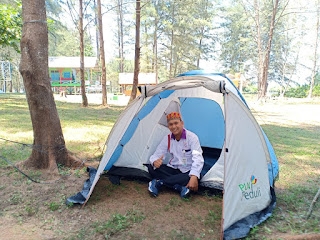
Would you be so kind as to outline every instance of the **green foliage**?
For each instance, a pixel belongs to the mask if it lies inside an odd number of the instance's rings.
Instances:
[[[256,94],[257,92],[257,86],[252,84],[249,85],[244,87],[243,90],[244,93],[252,94]]]
[[[308,85],[304,85],[302,86],[301,86],[293,88],[288,89],[285,94],[285,97],[301,98],[305,98],[308,94],[308,90],[309,92],[310,86]]]
[[[22,27],[21,8],[21,4],[17,2],[16,3],[16,7],[14,7],[8,4],[9,5],[0,5],[0,45],[3,46],[10,46],[14,48],[17,52],[20,52],[19,42],[21,37]]]
[[[213,5],[213,1],[203,0],[199,0],[175,1],[172,0],[168,1],[154,1],[150,2],[142,9],[141,28],[141,72],[150,72],[154,71],[155,65],[155,57],[154,45],[157,44],[157,64],[158,74],[160,82],[174,76],[191,69],[196,69],[199,61],[204,59],[206,60],[212,57],[211,55],[216,38],[212,34],[212,30],[214,26],[212,19],[215,14]]]
[[[223,62],[224,66],[228,72],[240,72],[244,70],[244,66],[245,62],[257,57],[256,45],[254,41],[251,29],[254,20],[248,17],[244,9],[239,1],[235,1],[234,4],[225,7],[221,9],[222,22],[221,26],[224,30],[222,34],[223,37],[219,39],[221,44],[221,51],[220,58]]]
[[[318,96],[319,98],[320,94],[320,85],[315,85],[313,89],[312,95],[314,96]]]
[[[79,31],[71,29],[63,25],[58,21],[54,21],[49,32],[49,56],[80,56],[80,48]],[[89,35],[85,32],[84,34],[85,56],[95,56],[92,44]]]

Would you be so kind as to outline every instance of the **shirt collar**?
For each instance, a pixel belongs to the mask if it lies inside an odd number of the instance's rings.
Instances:
[[[181,139],[186,139],[186,131],[183,127],[183,132],[182,132],[180,140]],[[174,137],[173,133],[171,133],[171,138],[175,140],[175,135]]]

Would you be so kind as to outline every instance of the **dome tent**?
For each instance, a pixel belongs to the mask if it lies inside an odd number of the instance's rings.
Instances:
[[[203,149],[205,162],[201,175],[200,185],[223,190],[222,230],[225,239],[231,239],[245,237],[251,228],[268,218],[275,206],[274,180],[278,173],[278,163],[273,149],[267,137],[251,113],[244,99],[232,82],[223,74],[216,74],[199,71],[191,71],[155,86],[145,86],[141,88],[141,93],[122,113],[113,127],[106,142],[107,148],[105,152],[86,198],[88,200],[101,174],[106,170],[112,175],[145,177],[149,177],[146,165],[149,159],[164,136],[170,133],[166,125],[166,114],[175,111],[179,111],[187,129],[197,134]]]

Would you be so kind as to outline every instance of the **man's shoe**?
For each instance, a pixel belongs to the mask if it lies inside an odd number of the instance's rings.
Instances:
[[[181,198],[185,199],[189,198],[190,194],[190,192],[189,188],[188,188],[184,186],[183,185],[181,192],[180,191]]]
[[[157,181],[158,180],[154,179],[153,180],[149,182],[149,184],[148,189],[150,193],[153,197],[157,197],[158,195],[159,189],[157,187]]]
[[[179,191],[177,192],[181,192],[180,193],[181,198],[185,199],[189,197],[190,195],[190,191],[188,187],[187,189],[187,187],[176,184],[176,185],[173,186],[174,190]]]

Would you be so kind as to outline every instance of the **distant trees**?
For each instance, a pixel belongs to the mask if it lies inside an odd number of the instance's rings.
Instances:
[[[172,0],[166,1],[152,0],[154,1],[141,0],[141,6],[140,49],[140,72],[155,72],[157,81],[162,81],[185,71],[192,69],[199,68],[201,64],[201,60],[207,60],[211,58],[217,37],[214,36],[213,28],[215,23],[213,19],[216,15],[214,8],[214,1],[208,0],[196,0],[176,1]],[[125,71],[125,61],[128,56],[125,50],[125,45],[130,43],[130,39],[134,39],[133,31],[130,32],[130,28],[136,27],[136,24],[126,18],[128,12],[133,12],[133,4],[125,0],[117,0],[114,7],[117,17],[118,31],[116,31],[116,36],[118,40],[118,48],[119,72]]]
[[[140,20],[139,68],[141,72],[155,72],[157,83],[189,70],[202,68],[204,61],[213,60],[224,68],[224,72],[229,73],[241,72],[246,78],[257,82],[259,98],[266,98],[268,82],[273,81],[279,83],[281,87],[280,93],[283,97],[291,84],[299,82],[297,69],[303,68],[310,73],[309,76],[299,76],[310,82],[310,89],[308,94],[311,96],[315,84],[318,67],[319,38],[315,39],[318,27],[313,27],[317,19],[311,9],[319,9],[319,0],[310,1],[310,6],[305,5],[303,0],[292,1],[284,0],[236,0],[232,1],[206,0],[187,0],[183,1],[171,0],[164,1],[156,0],[140,0],[141,9]],[[101,16],[112,11],[115,17],[113,26],[115,46],[113,59],[106,65],[106,77],[112,82],[114,90],[117,83],[117,77],[120,72],[134,72],[133,51],[135,42],[135,29],[137,25],[134,17],[135,11],[135,1],[125,0],[112,0],[101,6]],[[68,0],[62,1],[46,0],[49,23],[49,55],[54,56],[65,56],[80,55],[79,0]],[[93,11],[97,9],[94,4],[98,1],[83,0],[83,47],[85,56],[94,56],[95,52],[92,46],[92,39],[88,27],[97,27],[96,17]],[[61,13],[68,11],[74,22],[74,28],[67,27],[59,20]],[[9,46],[15,42],[8,39],[9,35],[0,34],[0,45]],[[313,47],[312,56],[300,51],[304,47]],[[1,17],[0,21],[8,22],[5,17]],[[9,28],[2,28],[0,23],[0,31],[4,31]],[[17,9],[19,14],[18,4],[11,7]],[[215,65],[211,69],[220,70]],[[4,13],[10,15],[10,9]],[[301,60],[308,58],[309,62]]]
[[[84,65],[84,56],[85,52],[84,39],[84,34],[86,30],[90,23],[94,22],[95,17],[93,13],[93,11],[89,12],[89,9],[94,9],[94,3],[89,0],[81,0],[77,1],[73,0],[66,0],[66,4],[71,16],[75,26],[79,33],[80,45],[80,66],[81,86],[82,104],[83,108],[88,106],[88,102],[87,97],[85,92],[85,88]],[[86,21],[86,26],[84,23],[84,16]],[[78,7],[78,12],[76,9],[77,5]]]
[[[311,98],[312,97],[313,89],[315,81],[317,66],[318,53],[319,37],[319,27],[320,9],[320,1],[318,0],[316,2],[317,11],[316,18],[315,33],[314,52],[313,61],[312,74],[310,83],[310,87],[309,91],[308,98]]]

